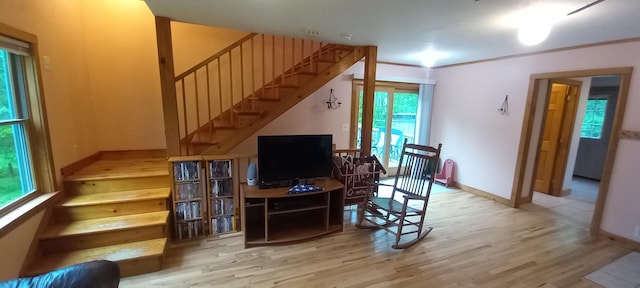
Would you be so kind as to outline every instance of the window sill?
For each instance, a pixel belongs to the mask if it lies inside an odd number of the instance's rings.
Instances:
[[[61,192],[56,192],[52,193],[48,193],[38,196],[31,200],[23,204],[0,218],[0,237],[2,237],[37,213],[55,203],[61,196]]]

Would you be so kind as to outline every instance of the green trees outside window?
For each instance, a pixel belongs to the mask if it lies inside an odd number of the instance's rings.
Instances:
[[[605,119],[606,113],[607,103],[608,99],[588,99],[584,118],[581,129],[581,138],[587,138],[600,139],[602,136],[603,127]]]
[[[26,194],[35,190],[28,150],[26,131],[27,120],[24,72],[24,65],[20,55],[14,54],[0,48],[0,208]]]

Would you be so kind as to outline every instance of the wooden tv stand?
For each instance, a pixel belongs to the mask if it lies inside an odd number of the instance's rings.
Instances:
[[[284,187],[268,189],[260,189],[256,186],[249,186],[245,183],[241,185],[241,210],[242,228],[244,232],[245,247],[250,247],[264,245],[278,244],[308,239],[343,230],[343,184],[333,178],[323,178],[315,181],[314,185],[324,187],[324,191],[311,192],[296,194],[288,194],[289,187]]]

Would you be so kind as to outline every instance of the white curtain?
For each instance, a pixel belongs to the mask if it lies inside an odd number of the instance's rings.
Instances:
[[[420,84],[419,90],[418,113],[416,121],[418,125],[418,131],[416,131],[417,135],[415,139],[417,144],[427,145],[429,144],[430,122],[433,97],[434,85],[430,84]]]

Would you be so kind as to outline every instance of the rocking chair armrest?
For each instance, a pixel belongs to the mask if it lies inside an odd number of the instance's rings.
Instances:
[[[426,200],[426,197],[414,195],[405,195],[407,194],[401,196],[407,200]]]

